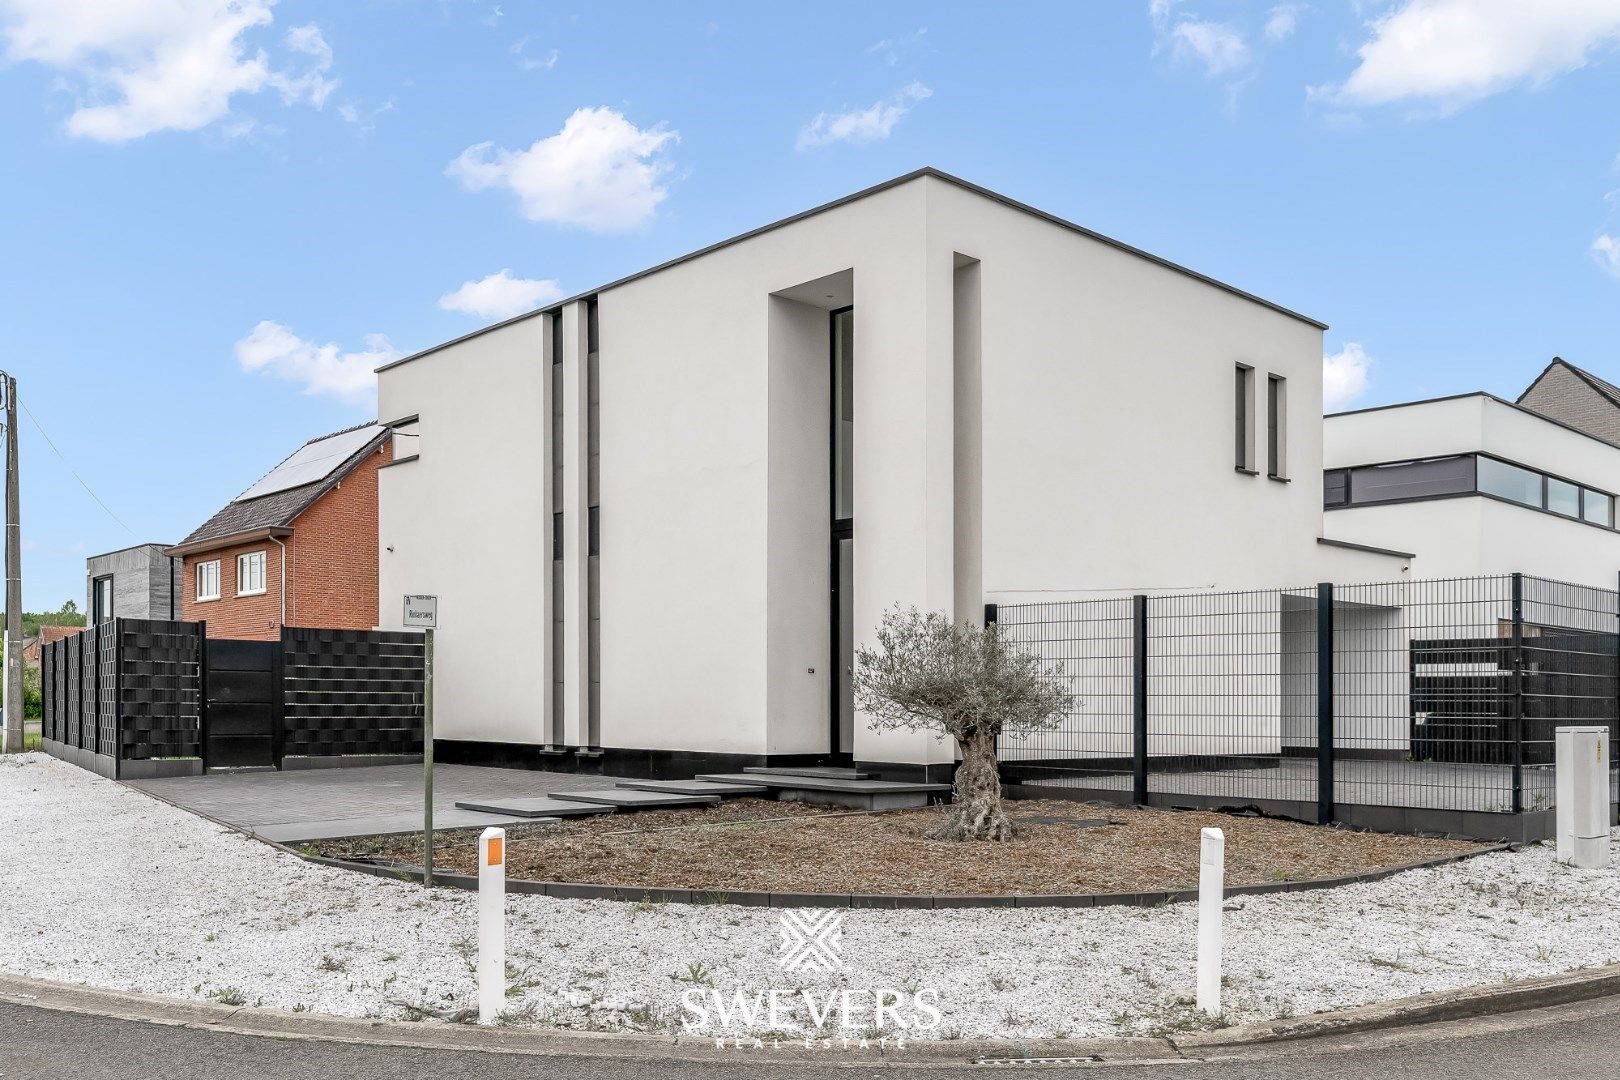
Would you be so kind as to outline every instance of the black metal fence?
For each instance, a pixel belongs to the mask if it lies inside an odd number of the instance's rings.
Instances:
[[[43,743],[47,752],[111,777],[143,777],[203,772],[210,764],[211,732],[216,747],[252,734],[243,724],[265,724],[266,764],[284,767],[355,757],[409,757],[422,753],[423,648],[420,634],[284,627],[280,642],[261,643],[279,654],[261,706],[240,704],[242,673],[215,673],[221,687],[211,685],[209,656],[213,647],[237,643],[207,637],[204,623],[119,618],[43,646],[41,657]]]
[[[1488,577],[1135,597],[999,606],[994,614],[1006,638],[1060,666],[1072,706],[1058,729],[1003,741],[1004,772],[1014,794],[1081,797],[1166,806],[1246,807],[1308,820],[1403,830],[1527,838],[1548,835],[1553,804],[1553,729],[1574,723],[1618,726],[1620,707],[1620,592],[1514,574]]]
[[[422,753],[423,723],[424,645],[420,633],[286,628],[282,634],[284,714],[283,753],[290,756],[410,755]]]

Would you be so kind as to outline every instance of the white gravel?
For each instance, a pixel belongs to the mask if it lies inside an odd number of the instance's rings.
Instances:
[[[473,896],[318,867],[42,754],[0,759],[0,971],[117,989],[353,1016],[449,1018],[472,1005]],[[778,912],[744,907],[573,901],[514,895],[509,898],[510,1024],[653,1031],[679,1031],[683,990],[893,988],[937,990],[943,1019],[934,1035],[949,1038],[1084,1036],[1149,1033],[1196,1025],[1187,1001],[1192,983],[1194,907],[1186,904],[1155,908],[846,912],[843,972],[785,975],[777,968]],[[1615,962],[1620,956],[1620,869],[1584,871],[1559,867],[1544,846],[1339,889],[1229,901],[1226,921],[1227,1021],[1251,1022]]]

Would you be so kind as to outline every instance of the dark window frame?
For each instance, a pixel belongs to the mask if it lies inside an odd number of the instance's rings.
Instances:
[[[1620,530],[1615,521],[1620,514],[1620,496],[1615,493],[1488,452],[1477,451],[1468,453],[1327,468],[1323,470],[1324,510],[1355,508],[1466,497],[1480,497],[1550,515],[1560,519],[1615,532]],[[1474,463],[1472,488],[1467,490],[1365,501],[1357,500],[1355,476],[1358,471],[1379,468],[1389,468],[1463,458],[1471,459]],[[1539,480],[1539,503],[1530,503],[1479,489],[1478,459],[1485,459],[1534,474]],[[1561,482],[1578,489],[1578,514],[1571,515],[1549,508],[1549,481]],[[1595,521],[1586,516],[1589,495],[1608,500],[1610,522]],[[1342,474],[1345,478],[1344,500],[1330,503],[1327,498],[1327,477],[1332,474]]]
[[[1253,404],[1253,385],[1254,367],[1240,363],[1235,365],[1234,372],[1235,377],[1234,390],[1235,468],[1239,471],[1254,475],[1252,418]]]

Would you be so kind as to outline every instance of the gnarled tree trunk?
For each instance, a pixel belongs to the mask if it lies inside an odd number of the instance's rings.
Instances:
[[[996,753],[996,737],[993,731],[976,729],[958,741],[963,755],[954,778],[954,804],[946,822],[935,834],[937,839],[1004,841],[1012,839],[1013,831],[1003,809]]]

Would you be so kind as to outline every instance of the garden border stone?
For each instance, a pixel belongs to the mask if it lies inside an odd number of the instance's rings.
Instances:
[[[508,878],[506,891],[563,898],[660,903],[733,904],[741,906],[786,908],[791,907],[909,909],[1085,907],[1118,906],[1152,907],[1197,900],[1197,890],[1057,894],[955,895],[810,893],[592,884]],[[1503,842],[1463,853],[1423,859],[1353,875],[1229,886],[1224,893],[1229,897],[1315,890],[1380,880],[1406,871],[1446,865],[1513,847]],[[360,862],[310,854],[258,836],[254,837],[308,862],[382,877],[421,882],[423,869],[408,864]],[[434,883],[471,891],[478,890],[478,876],[435,872]]]

